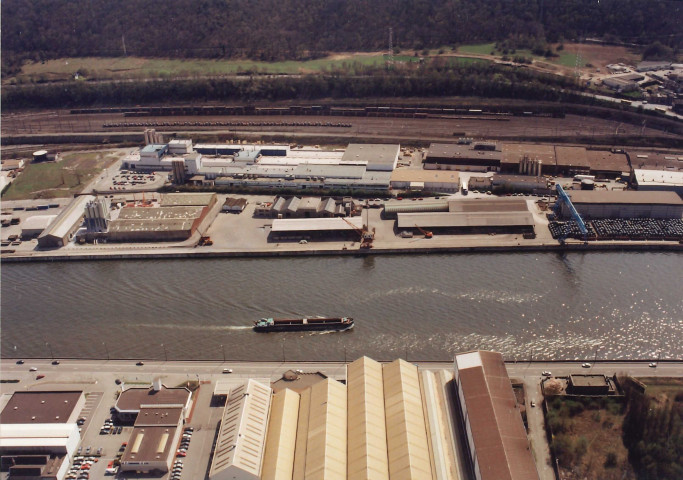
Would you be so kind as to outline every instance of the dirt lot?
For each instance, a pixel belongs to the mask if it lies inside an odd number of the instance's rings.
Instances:
[[[154,127],[162,133],[225,132],[227,138],[239,137],[239,133],[328,135],[341,138],[358,136],[417,139],[427,141],[450,140],[462,136],[481,138],[518,139],[525,137],[574,137],[581,136],[597,138],[602,136],[623,135],[663,136],[678,138],[675,134],[615,121],[570,115],[565,118],[529,117],[507,117],[495,120],[482,117],[466,117],[458,116],[422,119],[332,116],[184,116],[162,117],[125,117],[121,114],[100,114],[72,115],[65,110],[33,114],[2,115],[2,135],[16,135],[45,133],[142,132],[144,126],[131,126],[111,128],[105,127],[106,123],[158,124],[179,122],[179,125]],[[272,123],[266,126],[219,126],[189,126],[185,124],[197,122]],[[350,127],[314,126],[294,126],[290,124],[303,122],[338,123],[350,124]]]
[[[561,480],[625,480],[636,479],[635,474],[628,460],[628,452],[621,439],[624,414],[619,403],[611,401],[588,400],[584,406],[573,400],[563,400],[557,397],[549,402],[549,420],[554,415],[559,416],[559,423],[564,432],[555,435],[554,441],[565,453],[559,455],[560,471]],[[609,455],[611,463],[607,460]]]

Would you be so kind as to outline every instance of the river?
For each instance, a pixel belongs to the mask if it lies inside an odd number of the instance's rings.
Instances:
[[[683,357],[683,256],[677,253],[521,253],[236,259],[206,259],[2,264],[2,357],[111,358],[238,360],[339,360],[367,355],[381,361],[401,357],[411,360],[451,360],[453,353],[474,349],[500,350],[507,359],[626,359]],[[322,333],[300,332],[262,334],[251,331],[252,320],[268,316],[316,316],[354,316],[356,327],[348,332]]]

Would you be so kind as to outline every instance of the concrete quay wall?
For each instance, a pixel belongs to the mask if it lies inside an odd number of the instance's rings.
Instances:
[[[457,253],[554,252],[619,251],[666,251],[683,252],[683,244],[672,242],[643,243],[627,242],[593,243],[586,244],[572,243],[551,245],[439,246],[423,248],[374,248],[370,250],[349,249],[267,250],[236,251],[232,250],[209,250],[195,249],[184,251],[167,251],[161,250],[138,252],[83,252],[55,253],[4,254],[1,259],[4,263],[72,261],[146,259],[219,258],[295,257],[321,255],[335,256],[346,255],[354,256]]]

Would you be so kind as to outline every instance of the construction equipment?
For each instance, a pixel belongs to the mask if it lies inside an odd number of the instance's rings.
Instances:
[[[555,206],[556,214],[559,216],[562,203],[566,204],[568,208],[572,218],[576,223],[580,231],[584,238],[584,243],[587,243],[588,230],[582,218],[572,203],[570,198],[559,183],[556,186],[556,190],[558,194],[558,199]],[[565,244],[565,236],[558,238],[561,244]]]
[[[425,239],[430,239],[433,237],[433,233],[430,231],[425,230],[420,227],[416,224],[415,227],[423,234]]]
[[[344,217],[342,218],[345,222],[350,225],[355,232],[359,234],[360,238],[360,249],[368,249],[372,248],[372,244],[374,240],[375,234],[374,228],[372,232],[368,231],[367,226],[364,224],[362,229],[360,229],[353,224]]]
[[[212,239],[208,236],[202,236],[199,241],[198,244],[200,246],[211,246],[214,244],[213,243]]]

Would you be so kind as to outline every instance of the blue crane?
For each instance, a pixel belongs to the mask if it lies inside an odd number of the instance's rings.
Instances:
[[[588,231],[584,221],[583,220],[571,201],[570,197],[567,194],[559,183],[555,186],[558,194],[558,203],[557,205],[559,210],[560,203],[565,203],[570,211],[572,218],[577,224],[579,229],[585,240],[587,240]]]

